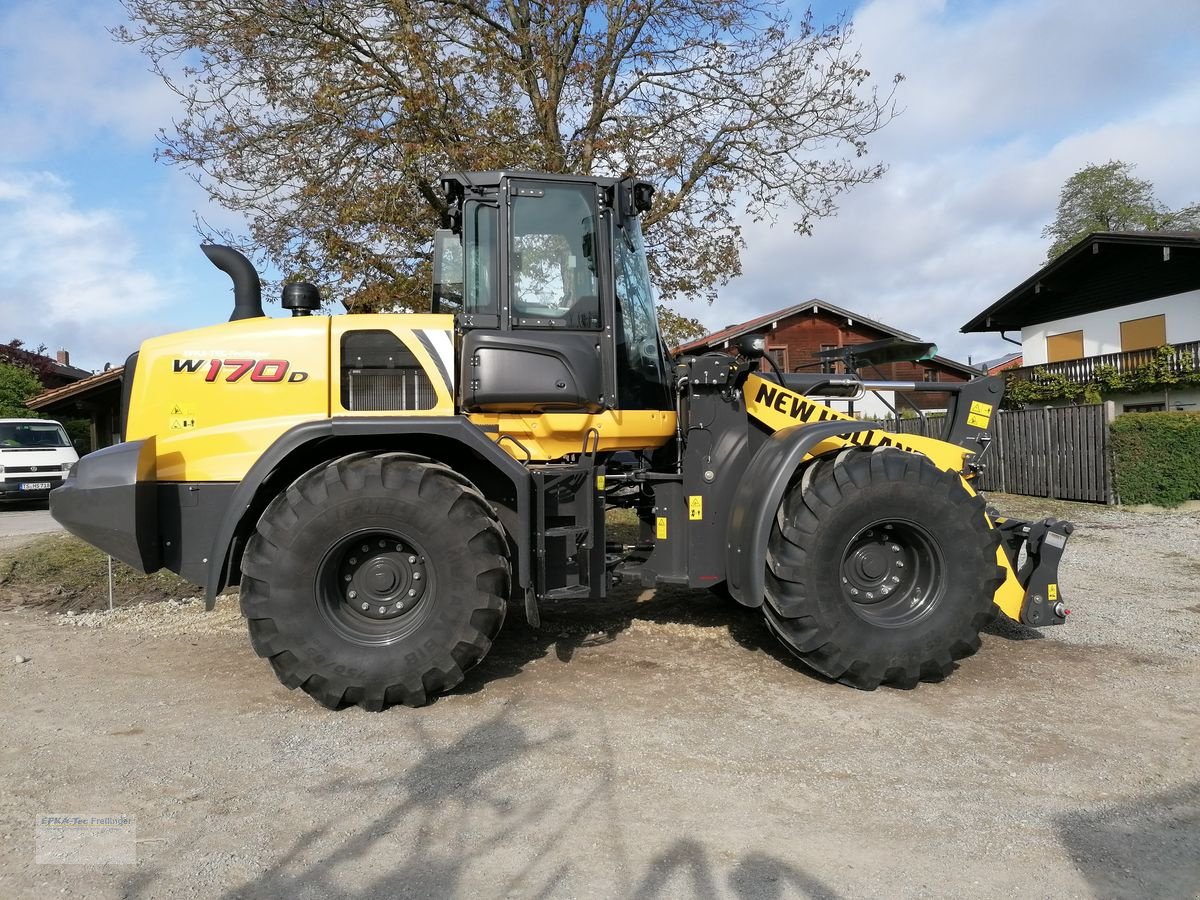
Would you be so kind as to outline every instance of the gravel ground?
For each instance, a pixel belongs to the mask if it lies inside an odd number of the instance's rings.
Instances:
[[[1200,602],[1200,513],[1128,511],[1011,497],[991,498],[1010,515],[1058,515],[1078,522],[1061,575],[1070,623],[1041,633],[1009,624],[986,634],[983,649],[945,682],[907,691],[856,692],[809,675],[780,653],[755,614],[701,592],[620,590],[612,602],[552,608],[540,633],[511,618],[492,653],[457,692],[422,710],[329,713],[282,687],[249,648],[233,597],[208,613],[195,598],[71,616],[21,609],[0,613],[0,774],[0,821],[7,852],[0,859],[0,896],[352,898],[470,896],[663,897],[1194,897],[1200,894]],[[137,820],[137,865],[53,866],[34,862],[34,817],[49,814],[124,814]]]

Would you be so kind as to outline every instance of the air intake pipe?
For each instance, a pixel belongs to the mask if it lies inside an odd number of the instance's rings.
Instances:
[[[265,316],[261,299],[261,282],[253,265],[243,254],[228,246],[212,244],[202,244],[201,248],[213,265],[227,274],[233,282],[235,299],[233,312],[228,321],[232,321]]]

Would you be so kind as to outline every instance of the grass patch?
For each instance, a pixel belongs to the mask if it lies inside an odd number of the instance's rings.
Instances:
[[[49,535],[33,541],[0,557],[0,602],[6,606],[22,606],[44,608],[52,611],[100,609],[108,606],[108,563],[106,554],[70,535]],[[200,589],[166,569],[150,575],[140,573],[123,563],[113,560],[114,605],[121,606],[193,596],[199,593]]]
[[[606,539],[610,542],[629,544],[637,543],[639,539],[640,524],[636,512],[631,509],[611,509],[606,511]]]

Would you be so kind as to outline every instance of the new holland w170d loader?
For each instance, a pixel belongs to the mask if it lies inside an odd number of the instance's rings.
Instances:
[[[809,667],[857,688],[941,679],[979,646],[979,632],[998,611],[1031,626],[1061,624],[1066,616],[1056,572],[1071,525],[1001,519],[972,488],[1004,386],[986,376],[962,385],[864,382],[856,374],[762,372],[763,340],[743,340],[739,354],[709,353],[672,360],[658,330],[639,218],[652,204],[653,187],[633,179],[486,172],[445,175],[450,226],[435,234],[433,314],[322,315],[318,289],[302,282],[284,287],[282,303],[292,318],[264,317],[258,276],[244,256],[212,244],[203,250],[234,281],[235,309],[228,323],[147,340],[123,372],[124,443],[87,455],[50,499],[54,516],[73,533],[146,573],[165,567],[205,587],[209,607],[223,588],[237,583],[253,646],[288,687],[300,687],[328,707],[418,705],[451,688],[487,653],[512,602],[536,625],[540,604],[603,596],[617,579],[724,589],[740,604],[762,609],[768,628]],[[953,391],[944,440],[894,433],[834,411],[813,397],[854,397],[868,389]],[[606,541],[605,509],[616,506],[637,510],[643,539],[628,547]]]

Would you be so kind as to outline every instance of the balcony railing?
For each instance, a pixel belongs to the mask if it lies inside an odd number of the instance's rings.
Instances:
[[[1063,376],[1076,383],[1086,384],[1094,380],[1097,367],[1104,366],[1112,367],[1119,372],[1129,372],[1155,361],[1159,352],[1156,348],[1126,352],[1114,353],[1011,369],[1004,373],[1013,379],[1027,381],[1037,381],[1040,373]],[[1187,371],[1200,371],[1200,341],[1169,345],[1172,352],[1167,361],[1170,371],[1178,374]]]

